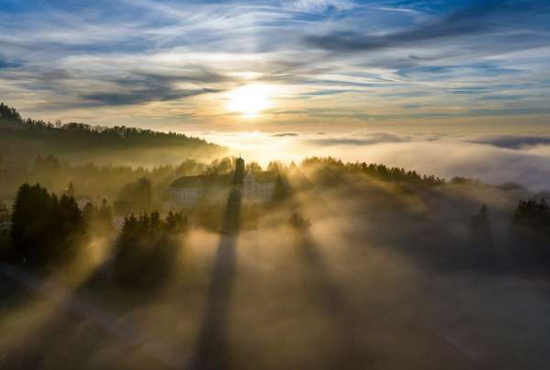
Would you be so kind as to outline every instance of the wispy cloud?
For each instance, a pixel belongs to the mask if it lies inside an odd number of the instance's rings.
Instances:
[[[514,115],[517,119],[542,121],[549,113],[542,108],[550,93],[550,29],[546,21],[550,9],[545,1],[534,0],[437,2],[381,0],[373,1],[331,0],[191,2],[131,0],[64,2],[58,0],[38,3],[23,1],[0,7],[0,93],[5,101],[21,108],[25,114],[55,119],[57,115],[70,119],[82,116],[79,108],[96,109],[102,118],[98,123],[108,124],[113,115],[105,108],[126,106],[125,116],[143,117],[145,107],[179,104],[188,108],[186,115],[208,127],[219,128],[229,122],[238,127],[238,118],[228,114],[223,118],[225,93],[241,84],[257,81],[278,86],[272,109],[260,119],[272,131],[279,127],[322,129],[335,123],[350,128],[372,124],[410,121],[435,123],[452,118],[478,120],[488,116]],[[177,122],[186,127],[179,114],[172,121],[168,112],[165,118],[172,129]]]
[[[520,150],[521,149],[527,149],[531,147],[538,146],[550,146],[550,135],[488,135],[480,137],[471,139],[472,142],[492,145],[496,147]]]
[[[315,35],[306,37],[306,43],[311,46],[338,52],[359,52],[401,47],[408,47],[428,42],[459,38],[463,36],[490,35],[504,34],[514,37],[514,33],[518,31],[517,26],[524,26],[519,29],[520,34],[515,36],[518,40],[523,42],[528,48],[547,44],[548,40],[537,35],[538,30],[529,32],[519,15],[525,16],[535,11],[545,13],[550,12],[550,6],[544,2],[536,1],[527,2],[517,1],[505,2],[494,0],[483,0],[459,10],[440,16],[431,17],[421,23],[405,29],[380,35],[375,35],[349,31],[339,31],[320,36]],[[531,43],[533,36],[539,43]]]

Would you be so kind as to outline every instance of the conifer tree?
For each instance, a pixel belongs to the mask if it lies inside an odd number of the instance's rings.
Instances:
[[[493,240],[490,219],[489,213],[487,207],[483,203],[478,212],[472,216],[471,221],[470,240],[474,247],[478,249],[478,251],[485,255],[489,256],[493,252],[491,248],[493,245]]]
[[[283,182],[282,176],[278,175],[276,181],[273,196],[273,200],[276,201],[282,201],[288,197],[288,193]]]
[[[12,213],[12,225],[11,234],[13,247],[8,256],[21,260],[28,261],[37,266],[42,266],[52,262],[71,257],[76,253],[78,246],[86,239],[86,227],[83,216],[76,203],[75,199],[64,194],[59,200],[54,194],[50,194],[46,189],[37,184],[32,186],[25,184],[19,188]]]

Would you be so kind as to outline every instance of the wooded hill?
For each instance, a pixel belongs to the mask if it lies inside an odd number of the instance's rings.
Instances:
[[[59,158],[73,162],[91,162],[99,163],[152,165],[158,163],[179,163],[185,158],[208,160],[226,153],[226,149],[217,145],[209,143],[202,139],[172,132],[167,133],[131,127],[119,126],[110,127],[92,126],[81,123],[54,124],[41,120],[23,119],[16,109],[0,103],[0,154],[4,159],[4,165],[8,165],[11,160],[18,166],[23,162],[31,162],[39,155],[54,155]]]

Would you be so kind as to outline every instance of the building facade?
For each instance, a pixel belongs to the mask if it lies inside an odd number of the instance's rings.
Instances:
[[[187,176],[176,179],[170,186],[168,190],[169,200],[169,207],[174,209],[192,207],[202,202],[209,204],[215,204],[225,202],[232,186],[241,186],[242,198],[243,202],[265,203],[272,200],[278,176],[278,172],[266,171],[250,173],[244,171],[244,161],[240,157],[237,161],[237,167],[235,172],[231,174],[212,175]]]

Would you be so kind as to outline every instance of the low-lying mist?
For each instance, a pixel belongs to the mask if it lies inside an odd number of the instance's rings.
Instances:
[[[496,246],[505,255],[508,231],[516,202],[527,195],[523,189],[503,189],[472,182],[460,182],[437,187],[405,186],[358,174],[341,174],[338,182],[326,187],[314,170],[292,170],[287,179],[296,192],[283,203],[263,208],[256,228],[244,226],[240,190],[234,188],[223,210],[221,233],[194,226],[171,241],[178,246],[169,262],[166,277],[154,285],[119,285],[112,271],[117,253],[116,238],[90,239],[82,255],[63,267],[59,273],[38,277],[6,265],[1,267],[3,291],[7,292],[0,306],[0,369],[105,369],[310,369],[545,369],[548,362],[547,345],[550,341],[550,323],[547,313],[550,303],[547,275],[539,270],[497,269],[481,264],[469,240],[470,218],[484,202],[489,209]]]
[[[436,133],[420,133],[410,134],[394,132],[359,131],[345,134],[327,133],[303,133],[293,132],[270,134],[258,132],[232,133],[206,133],[202,135],[206,140],[230,147],[242,155],[255,158],[259,162],[264,165],[273,160],[300,162],[304,158],[310,156],[331,156],[345,161],[358,162],[384,163],[389,166],[397,166],[418,171],[422,173],[429,173],[449,179],[456,176],[481,179],[486,182],[496,184],[508,182],[516,182],[536,190],[550,190],[550,137],[542,135],[535,136],[501,135],[459,135]]]

